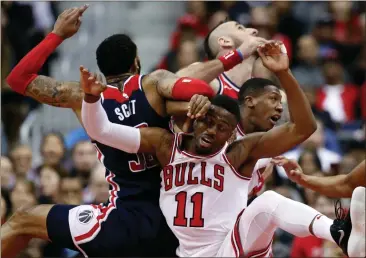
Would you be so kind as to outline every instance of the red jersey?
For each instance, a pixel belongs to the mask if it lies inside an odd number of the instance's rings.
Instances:
[[[229,79],[227,75],[224,74],[226,73],[221,73],[217,79],[218,79],[220,86],[219,84],[219,89],[218,94],[223,95],[225,95],[234,98],[234,99],[238,99],[238,95],[240,90],[240,87],[239,87]]]

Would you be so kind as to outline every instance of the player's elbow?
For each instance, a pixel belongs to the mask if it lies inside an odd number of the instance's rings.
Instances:
[[[317,124],[315,123],[314,125],[312,124],[306,127],[299,127],[295,124],[291,122],[289,122],[288,125],[288,129],[289,135],[291,135],[295,138],[296,138],[299,145],[301,143],[310,137],[316,130],[317,128]]]
[[[155,80],[158,81],[166,77],[167,77],[168,74],[170,74],[170,72],[166,70],[162,69],[159,69],[149,74],[149,78],[150,77]]]

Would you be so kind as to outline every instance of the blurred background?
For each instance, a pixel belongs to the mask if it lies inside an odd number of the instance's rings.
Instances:
[[[326,176],[350,172],[365,156],[366,81],[365,2],[270,2],[224,1],[212,2],[191,1],[187,2],[90,2],[90,7],[84,15],[81,29],[74,37],[64,42],[43,67],[41,74],[51,76],[59,80],[78,80],[78,66],[83,65],[92,70],[96,70],[95,49],[104,38],[116,33],[128,33],[137,44],[144,74],[159,68],[174,72],[194,62],[205,60],[202,43],[209,30],[227,17],[248,26],[257,28],[261,37],[284,41],[290,58],[292,71],[306,93],[318,122],[318,129],[306,142],[287,153],[287,157],[297,159],[305,173]],[[103,168],[97,161],[94,147],[70,110],[45,106],[11,91],[4,82],[12,67],[50,32],[58,15],[65,9],[85,2],[12,2],[1,2],[1,194],[1,220],[3,224],[15,209],[25,204],[50,203],[80,204],[85,203],[100,203],[107,200],[108,190]],[[276,257],[342,257],[340,250],[332,244],[314,237],[297,238],[279,230],[276,234],[273,250]],[[334,217],[333,200],[297,186],[287,180],[285,172],[280,168],[276,168],[265,187],[312,206],[330,217]],[[35,240],[20,257],[74,257],[75,252],[50,244]]]

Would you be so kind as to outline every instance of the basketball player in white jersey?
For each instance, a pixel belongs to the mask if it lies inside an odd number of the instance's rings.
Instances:
[[[101,107],[100,100],[93,102],[84,99],[82,111],[83,123],[89,135],[99,141],[108,141],[121,150],[132,153],[145,152],[154,154],[164,168],[161,173],[162,181],[160,205],[168,224],[179,240],[180,246],[177,251],[178,256],[213,256],[224,257],[244,255],[250,257],[271,255],[271,244],[274,232],[278,227],[297,236],[306,236],[313,235],[357,249],[350,241],[358,241],[352,235],[352,225],[344,223],[331,233],[331,226],[333,221],[307,206],[293,201],[271,191],[266,192],[256,199],[246,210],[249,182],[250,178],[240,174],[240,169],[249,161],[274,156],[291,148],[308,137],[314,131],[304,132],[305,125],[310,124],[315,130],[315,121],[306,98],[295,83],[297,101],[303,107],[301,119],[275,128],[265,133],[255,133],[231,144],[227,143],[240,119],[239,107],[234,100],[226,96],[217,96],[212,99],[212,104],[206,115],[196,120],[193,125],[193,134],[175,134],[160,128],[145,128],[139,129],[110,123],[105,112]],[[94,90],[100,83],[93,78],[81,78],[85,95],[92,94],[90,88],[94,86],[93,95],[98,97]],[[277,72],[291,81],[296,81],[286,69]],[[360,212],[356,208],[353,212]]]

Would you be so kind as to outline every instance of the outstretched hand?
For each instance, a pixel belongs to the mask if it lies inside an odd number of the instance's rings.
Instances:
[[[87,69],[82,66],[80,66],[80,82],[83,90],[85,94],[87,94],[95,96],[99,96],[102,92],[106,90],[107,86],[102,82],[101,78],[97,78],[97,75],[95,74],[90,73]]]
[[[278,42],[270,42],[259,46],[257,50],[260,57],[264,66],[271,71],[275,73],[276,73],[289,70],[289,59],[287,55],[286,49],[282,42],[276,41]]]
[[[55,23],[54,28],[52,32],[65,39],[70,37],[74,35],[79,29],[81,25],[81,17],[88,7],[88,5],[84,5],[80,7],[76,7],[67,9],[59,15],[56,22]]]
[[[286,157],[282,156],[277,156],[279,157],[272,158],[271,163],[275,165],[283,167],[287,175],[290,180],[296,183],[301,184],[303,176],[304,175],[302,170],[299,164],[294,160],[287,159]]]

